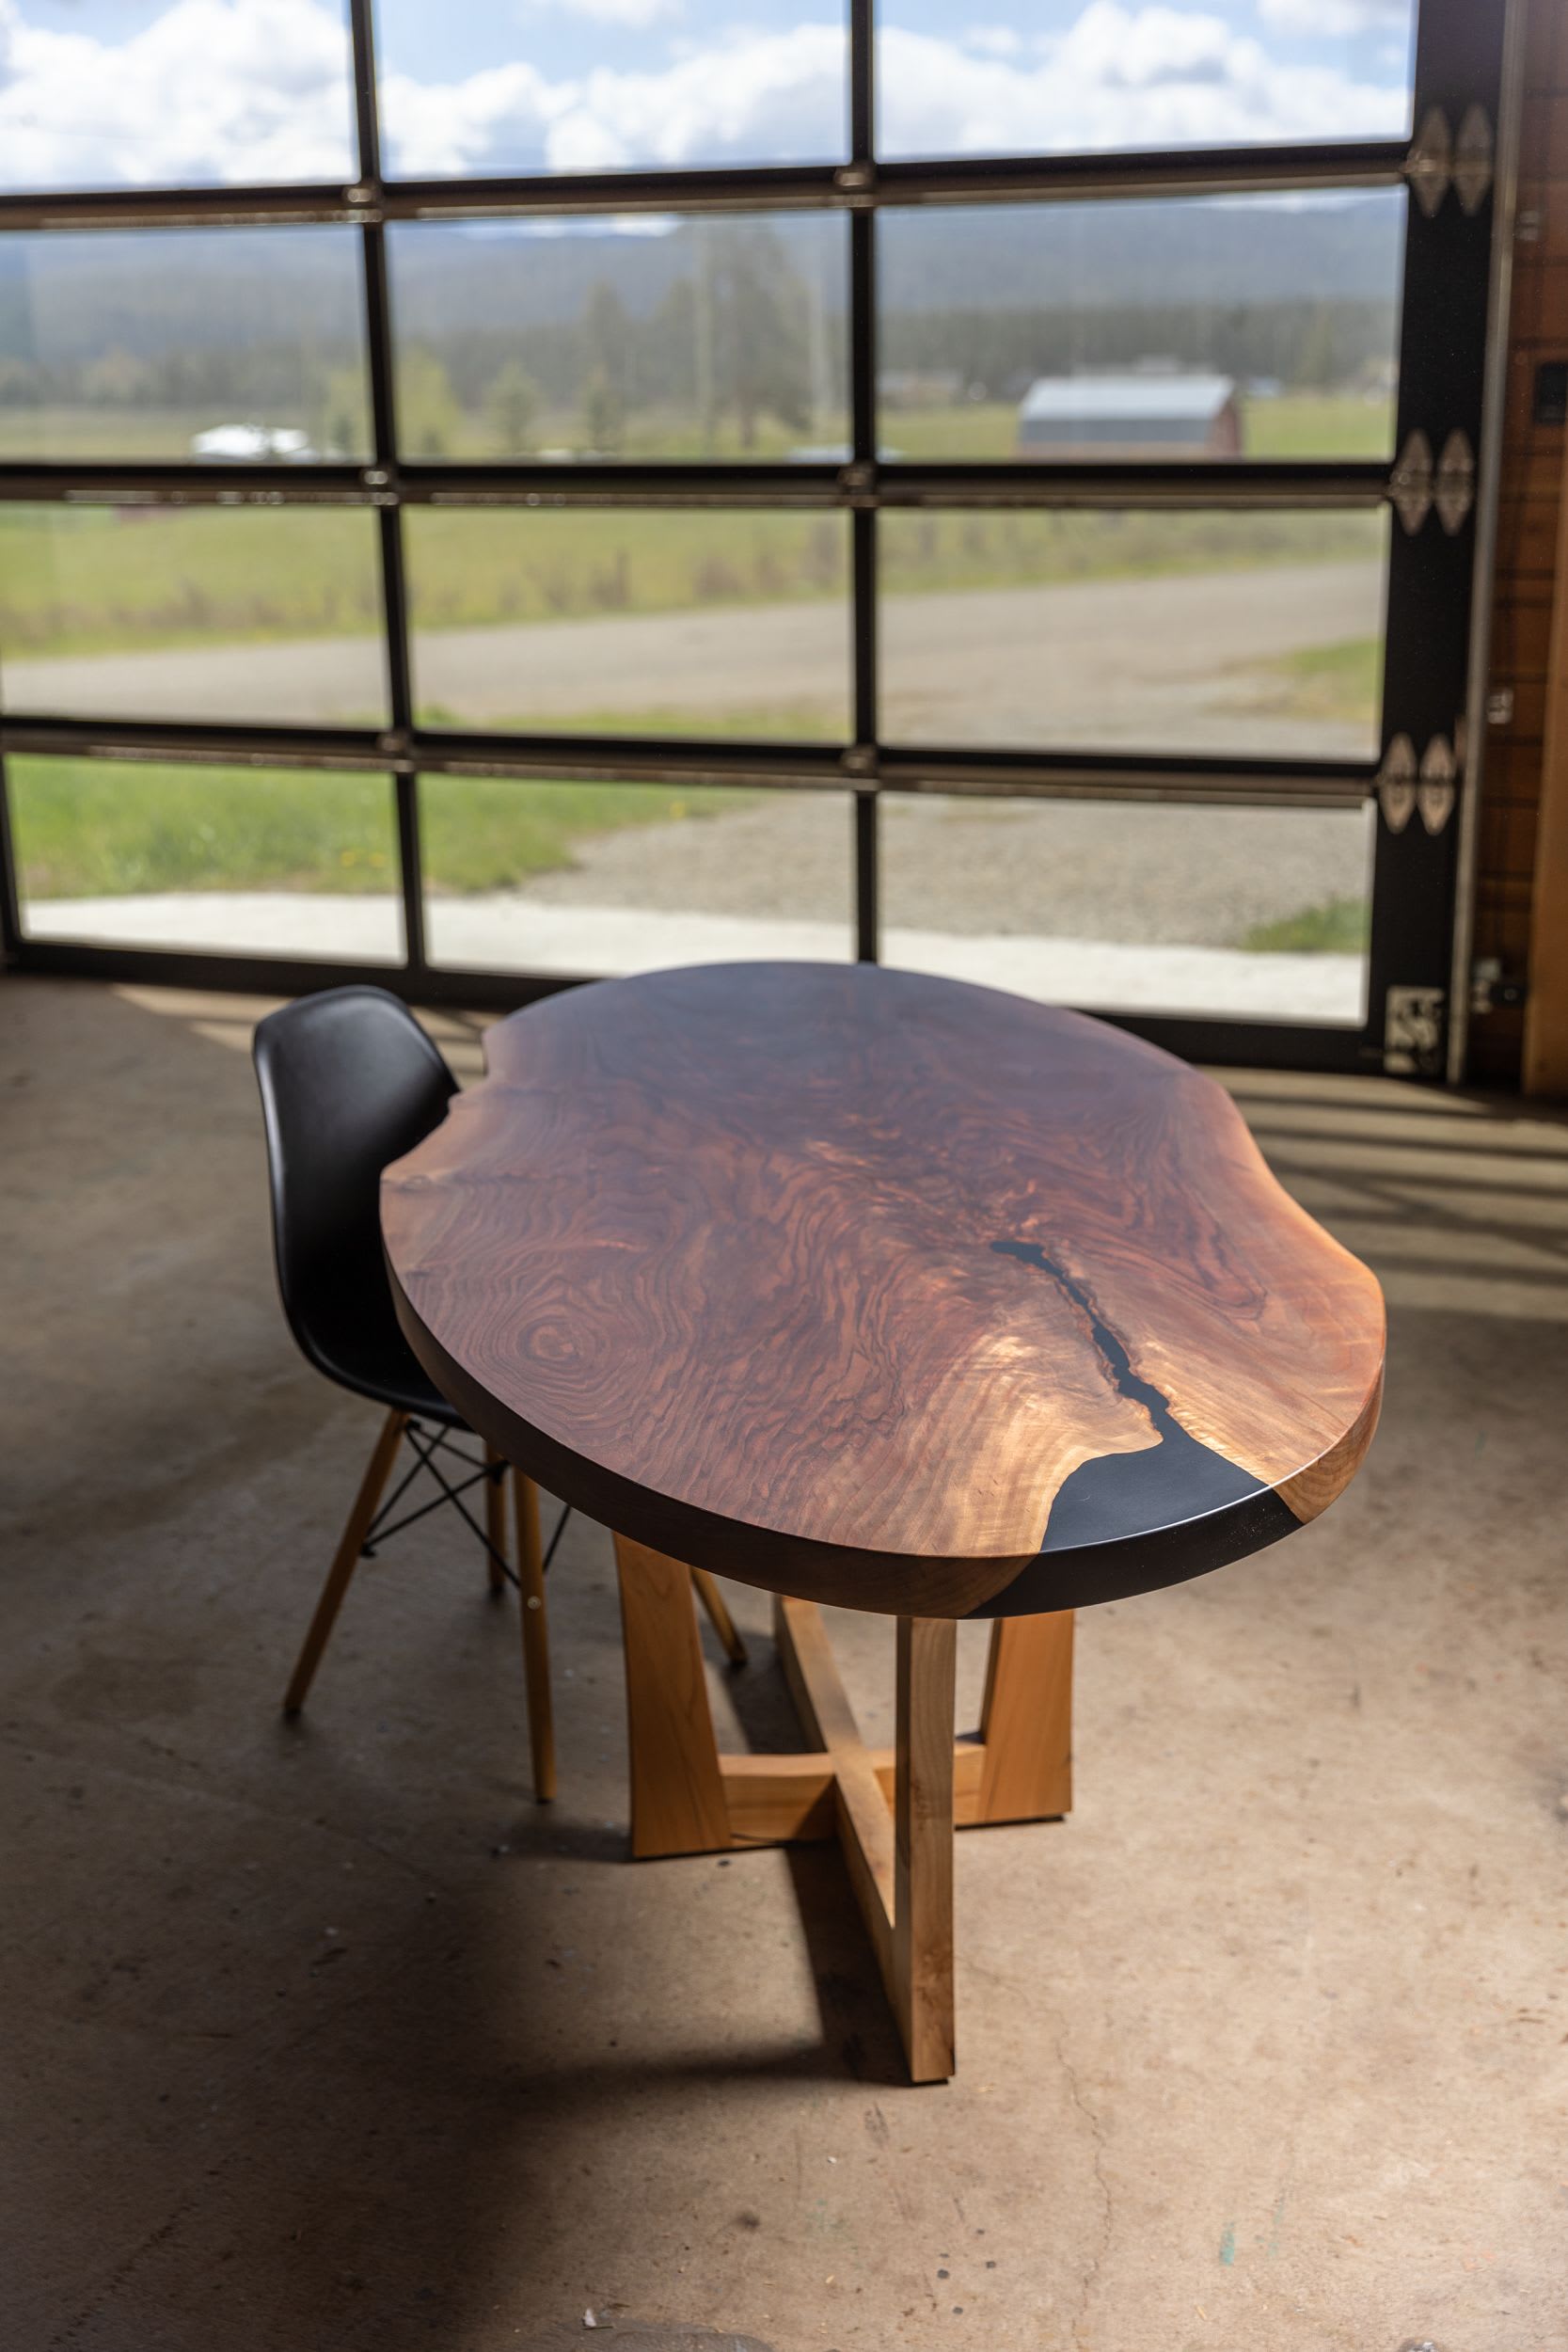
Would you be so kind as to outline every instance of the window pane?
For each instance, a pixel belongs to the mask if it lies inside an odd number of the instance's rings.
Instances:
[[[624,168],[835,160],[847,151],[847,50],[843,0],[584,0],[515,9],[466,0],[435,10],[423,0],[377,0],[382,127],[389,169],[405,176],[595,171]]]
[[[355,172],[348,35],[341,0],[10,0],[0,21],[0,186],[16,189],[185,186],[349,180]]]
[[[371,447],[361,325],[360,239],[351,229],[293,228],[22,234],[8,237],[0,260],[0,455],[58,459],[120,457],[298,463],[366,455]]]
[[[8,763],[24,930],[30,938],[386,961],[401,960],[404,950],[392,787],[387,776],[15,756]]]
[[[878,54],[880,148],[890,157],[1199,147],[1405,135],[1410,127],[1415,0],[999,0],[967,24],[942,0],[881,0]]]
[[[382,723],[388,708],[374,516],[353,509],[0,506],[0,685],[9,709],[55,715],[245,723]]]
[[[1101,1009],[1354,1024],[1363,1019],[1373,816],[1370,806],[1350,810],[1232,808],[887,795],[879,802],[885,962],[1010,989],[1034,999]]]
[[[428,946],[432,961],[450,966],[603,976],[683,964],[753,959],[851,959],[851,811],[838,793],[428,776],[420,781]]]
[[[1384,457],[1391,455],[1405,200],[1402,191],[1347,197],[889,210],[879,220],[881,440],[911,459],[1039,459]]]
[[[768,221],[736,215],[640,225],[594,224],[566,234],[554,223],[412,224],[392,229],[400,436],[405,454],[418,458],[768,458],[847,453],[847,225],[842,218],[800,214]]]
[[[417,705],[423,723],[533,731],[844,739],[849,725],[846,518],[838,514],[687,511],[649,508],[523,514],[454,508],[413,510],[407,516]]]
[[[1387,523],[1374,513],[1265,514],[1054,511],[1010,514],[892,513],[880,518],[882,737],[903,743],[1345,757],[1376,755]]]

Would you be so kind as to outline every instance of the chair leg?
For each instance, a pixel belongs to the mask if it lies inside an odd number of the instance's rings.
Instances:
[[[539,1803],[554,1799],[557,1784],[544,1570],[537,1486],[521,1471],[514,1468],[513,1475],[521,1609],[521,1627],[534,1792]]]
[[[493,1549],[487,1556],[490,1592],[498,1594],[504,1591],[507,1578],[494,1554],[507,1554],[504,1458],[487,1446],[485,1455],[488,1473],[485,1493],[486,1535]]]
[[[409,1418],[395,1408],[388,1412],[380,1431],[319,1599],[284,1700],[284,1714],[294,1715],[302,1708],[358,1560]]]
[[[691,1567],[690,1574],[697,1594],[732,1666],[746,1664],[748,1654],[745,1644],[735,1624],[714,1577],[705,1569]]]

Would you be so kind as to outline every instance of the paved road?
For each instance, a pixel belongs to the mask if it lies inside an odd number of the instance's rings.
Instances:
[[[883,731],[890,739],[1357,755],[1370,747],[1354,723],[1289,715],[1269,707],[1270,685],[1256,671],[1287,652],[1377,634],[1381,625],[1381,570],[1359,561],[1205,574],[889,597],[883,605]],[[470,723],[565,718],[575,712],[703,711],[721,729],[726,713],[796,708],[835,728],[847,707],[847,618],[839,604],[789,604],[428,632],[415,645],[417,698]],[[6,662],[0,683],[12,711],[266,722],[366,720],[384,707],[381,646],[372,640],[341,638]]]

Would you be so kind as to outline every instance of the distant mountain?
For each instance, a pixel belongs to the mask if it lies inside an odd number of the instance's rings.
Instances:
[[[889,313],[1181,306],[1242,308],[1288,302],[1397,303],[1403,199],[1382,193],[1331,199],[915,208],[882,215],[879,241],[880,298]],[[356,237],[350,229],[22,235],[0,239],[0,358],[68,364],[119,350],[136,356],[280,342],[346,346],[356,331],[360,295]],[[568,321],[595,283],[610,287],[634,316],[652,312],[677,279],[699,273],[704,228],[689,221],[663,233],[591,223],[536,234],[493,224],[435,223],[394,228],[390,235],[395,317],[405,332],[424,338]],[[841,222],[784,214],[771,227],[800,274],[816,279],[825,311],[842,304],[847,238]]]

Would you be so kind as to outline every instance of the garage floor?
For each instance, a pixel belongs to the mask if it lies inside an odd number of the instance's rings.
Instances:
[[[529,1801],[515,1625],[459,1528],[432,1519],[361,1577],[302,1727],[282,1725],[276,1702],[376,1419],[294,1358],[273,1297],[246,1004],[16,979],[0,986],[6,1612],[3,2007],[11,2068],[0,2338],[8,2352],[505,2352],[612,2337],[620,2350],[1195,2352],[1557,2352],[1568,2344],[1568,1121],[1498,1100],[1446,1098],[1381,1082],[1243,1076],[1235,1090],[1285,1180],[1384,1276],[1394,1314],[1388,1411],[1367,1470],[1342,1504],[1287,1546],[1200,1581],[1080,1620],[1077,1808],[1070,1820],[959,1839],[959,2075],[950,2087],[910,2090],[839,1860],[828,1849],[626,1864],[617,1618],[607,1536],[574,1521],[552,1576],[563,1795],[547,1810]],[[779,1715],[761,1596],[732,1587],[754,1662],[719,1702],[766,1742]],[[887,1629],[841,1619],[847,1675],[874,1725],[891,1698]],[[472,1025],[438,1022],[454,1059],[478,1067]]]

